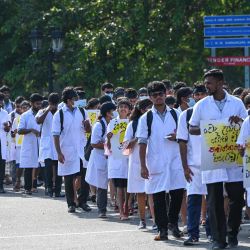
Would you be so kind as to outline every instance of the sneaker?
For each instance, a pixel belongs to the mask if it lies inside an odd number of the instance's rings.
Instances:
[[[90,212],[92,210],[88,204],[86,203],[84,203],[78,207],[82,208],[82,210],[86,212]]]
[[[195,238],[189,237],[189,238],[185,240],[183,244],[186,246],[191,246],[196,244],[200,241],[199,240]]]
[[[228,244],[229,248],[234,248],[238,246],[238,242],[237,237],[228,237]]]
[[[183,234],[187,234],[188,232],[187,225],[184,225],[182,232]]]
[[[225,249],[226,248],[228,244],[226,243],[219,243],[215,241],[214,240],[212,247],[213,250],[217,249],[215,250],[220,249]]]
[[[104,211],[102,214],[101,212],[98,216],[99,218],[106,219],[107,217],[106,213]]]
[[[75,206],[69,206],[68,209],[68,213],[75,213]]]
[[[153,232],[154,231],[158,230],[158,228],[156,224],[153,224],[152,227]]]
[[[183,235],[183,233],[179,230],[178,225],[174,225],[172,224],[170,228],[171,232],[172,230],[172,235],[176,238],[181,238]]]
[[[146,224],[144,220],[141,220],[138,226],[138,229],[142,230],[140,229],[146,229]]]
[[[24,193],[26,195],[32,195],[32,194],[31,190],[25,190]]]
[[[61,193],[55,193],[55,197],[58,198],[64,198],[65,196],[65,194]]]

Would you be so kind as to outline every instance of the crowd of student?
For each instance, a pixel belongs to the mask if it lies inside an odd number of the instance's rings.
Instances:
[[[40,179],[44,179],[45,195],[52,197],[65,197],[61,191],[62,181],[64,180],[65,192],[69,213],[74,213],[77,206],[87,212],[91,211],[88,200],[96,202],[100,218],[107,218],[108,190],[109,188],[111,204],[119,212],[120,220],[128,220],[136,202],[140,220],[139,229],[146,229],[146,207],[148,207],[154,223],[153,228],[158,230],[155,240],[168,240],[168,231],[171,231],[174,237],[179,238],[186,232],[180,230],[178,224],[180,215],[183,224],[186,228],[188,236],[184,241],[184,245],[192,245],[199,242],[199,224],[205,225],[207,237],[213,242],[212,249],[222,249],[238,245],[238,234],[242,218],[242,210],[245,205],[242,167],[223,168],[214,170],[201,171],[201,147],[200,124],[201,120],[219,120],[223,118],[236,123],[243,122],[237,143],[242,154],[244,154],[245,140],[250,134],[250,124],[247,111],[250,105],[250,91],[242,88],[235,89],[232,93],[226,84],[221,70],[214,69],[205,73],[203,82],[197,82],[191,89],[183,82],[176,82],[173,86],[166,80],[150,82],[147,86],[138,90],[120,87],[116,88],[110,83],[102,84],[102,97],[90,99],[85,105],[84,92],[81,87],[67,87],[62,91],[61,100],[58,93],[51,93],[47,99],[35,92],[31,95],[29,101],[18,96],[13,104],[10,100],[10,89],[6,86],[0,87],[0,118],[1,122],[0,135],[1,144],[0,157],[0,193],[5,193],[3,183],[9,184],[11,175],[15,193],[22,189],[22,174],[24,178],[24,194],[29,195],[36,192],[40,183]],[[121,121],[125,121],[122,155],[118,158],[114,153],[112,145],[115,128]],[[91,126],[87,110],[96,110],[100,110],[98,120]]]

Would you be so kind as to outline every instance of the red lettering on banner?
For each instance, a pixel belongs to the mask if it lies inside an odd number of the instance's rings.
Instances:
[[[229,56],[227,57],[208,57],[207,60],[210,64],[217,66],[250,66],[250,56],[246,57],[242,56]]]

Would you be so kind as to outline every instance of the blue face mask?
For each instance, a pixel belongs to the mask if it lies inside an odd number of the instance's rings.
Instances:
[[[192,97],[190,97],[188,102],[187,103],[189,107],[193,107],[194,106],[196,102],[195,101]]]

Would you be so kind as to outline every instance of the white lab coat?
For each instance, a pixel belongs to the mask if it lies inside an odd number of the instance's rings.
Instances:
[[[39,162],[43,162],[46,160],[44,159],[58,160],[58,158],[54,143],[54,141],[52,133],[52,128],[53,114],[49,111],[47,115],[44,120],[43,124],[41,126],[41,135],[39,151]],[[45,111],[44,109],[42,110],[41,110],[37,113],[36,117],[40,117]]]
[[[170,180],[173,176],[171,172],[171,162],[175,162],[178,156],[176,153],[176,146],[178,146],[176,142],[172,142],[163,137],[174,132],[176,128],[176,123],[173,117],[170,112],[170,108],[167,106],[167,113],[163,122],[157,113],[156,109],[152,106],[153,119],[151,129],[151,136],[148,138],[147,114],[145,114],[140,118],[137,131],[137,137],[140,138],[148,139],[147,145],[146,159],[146,163],[149,173],[149,179],[145,181],[145,187],[146,193],[151,194],[157,193],[163,191],[169,192],[170,188]]]
[[[27,133],[29,134],[25,134],[23,138],[23,142],[21,146],[20,157],[20,168],[37,168],[38,166],[38,159],[39,143],[39,139],[36,135],[32,133]],[[29,110],[21,115],[20,122],[18,126],[18,131],[22,129],[34,129],[38,131],[40,131],[40,126],[36,123],[35,119],[35,115],[33,113],[32,109],[29,109]]]
[[[94,186],[98,188],[107,189],[108,187],[108,174],[107,159],[105,155],[104,154],[104,150],[102,149],[98,149],[94,148],[91,153],[87,168],[86,177],[85,179],[87,183]],[[93,127],[91,137],[91,144],[96,144],[101,142],[105,142],[106,135],[106,131],[103,137],[102,136],[103,131],[102,130],[102,126],[100,122],[96,122]],[[107,124],[105,119],[103,117],[102,119],[107,129]]]
[[[196,194],[204,195],[207,194],[206,184],[202,184],[201,167],[201,136],[198,136],[190,135],[188,130],[187,119],[187,112],[185,109],[180,115],[178,124],[177,135],[177,140],[182,140],[187,141],[187,162],[189,167],[193,173],[192,180],[189,184],[188,182],[186,187],[187,191],[187,195],[191,195]]]
[[[85,131],[83,123],[84,122],[82,112],[76,107],[72,113],[65,104],[62,108],[63,112],[63,129],[61,132],[61,127],[59,110],[54,114],[52,125],[52,135],[60,135],[60,145],[62,153],[65,158],[64,164],[58,162],[58,176],[64,176],[74,174],[80,171],[80,159],[84,160],[84,148],[86,144],[86,138]],[[87,113],[85,110],[85,119],[87,119]]]
[[[189,123],[193,126],[200,126],[201,120],[216,120],[228,118],[232,116],[238,116],[244,119],[247,117],[247,112],[244,106],[242,101],[238,98],[230,95],[225,91],[226,95],[226,102],[224,107],[222,111],[220,111],[215,102],[213,96],[209,96],[201,100],[195,104],[192,116]],[[230,167],[232,168],[202,171],[202,181],[204,184],[220,182],[237,182],[243,180],[242,167]]]
[[[111,154],[112,155],[108,156],[108,179],[117,178],[127,179],[128,177],[128,157],[123,155],[119,158],[114,157],[111,152]],[[107,133],[112,132],[114,128],[115,123],[118,119],[119,122],[120,118],[118,117],[116,118],[111,120],[107,128]]]
[[[127,192],[130,193],[144,193],[145,191],[145,181],[146,180],[141,177],[141,167],[139,155],[139,147],[138,143],[136,143],[129,156],[128,171],[128,179]],[[124,142],[128,142],[135,138],[133,134],[132,120],[128,125],[126,131],[124,139]]]
[[[0,133],[1,149],[1,155],[3,160],[6,160],[7,156],[7,134],[4,130],[4,125],[2,125],[6,122],[10,122],[10,119],[8,115],[7,111],[5,111],[5,110],[1,108],[0,111]]]

